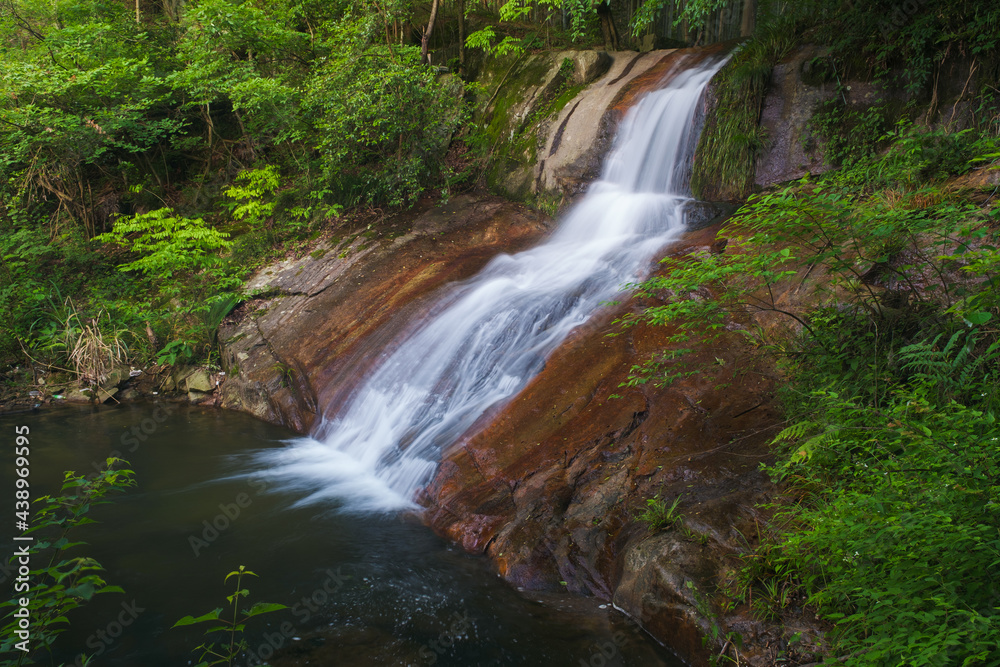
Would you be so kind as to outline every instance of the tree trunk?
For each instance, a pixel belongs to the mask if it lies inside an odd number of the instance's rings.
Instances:
[[[421,63],[427,65],[429,61],[428,56],[429,43],[435,22],[439,4],[439,0],[433,0],[431,10],[430,16],[426,30],[424,32],[421,42]]]
[[[745,0],[743,7],[741,25],[741,36],[750,36],[753,32],[755,27],[756,9],[756,0]]]
[[[612,51],[619,51],[619,40],[610,4],[611,3],[606,0],[597,6],[596,10],[599,17],[603,36],[608,49]]]
[[[459,0],[458,5],[458,28],[459,50],[459,74],[463,76],[466,74],[466,70],[465,63],[466,59],[465,46],[466,35],[465,16],[465,0]]]

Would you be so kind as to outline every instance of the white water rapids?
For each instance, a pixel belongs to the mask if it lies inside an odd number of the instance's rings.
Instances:
[[[284,448],[257,453],[257,461],[279,485],[306,492],[301,504],[332,498],[346,511],[386,511],[413,507],[413,494],[433,477],[442,449],[459,439],[485,412],[514,396],[541,369],[547,356],[606,301],[619,297],[621,285],[641,279],[660,250],[684,227],[688,174],[697,133],[695,112],[708,82],[723,63],[717,59],[678,73],[666,88],[646,95],[624,118],[601,178],[565,217],[554,234],[543,244],[518,254],[497,256],[475,277],[446,289],[426,319],[404,339],[391,342],[370,374],[336,414],[327,415],[311,437],[297,439]]]

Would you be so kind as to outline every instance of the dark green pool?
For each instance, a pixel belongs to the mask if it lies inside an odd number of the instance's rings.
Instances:
[[[64,470],[90,471],[116,450],[132,464],[139,484],[132,490],[91,513],[101,523],[80,528],[76,538],[90,543],[80,551],[97,559],[107,568],[106,579],[127,592],[100,596],[71,616],[72,628],[60,638],[57,659],[71,664],[79,652],[96,655],[95,665],[150,667],[196,664],[190,649],[202,641],[197,628],[169,629],[184,614],[199,615],[221,605],[232,587],[222,585],[225,574],[243,564],[261,576],[247,581],[252,601],[281,602],[290,609],[257,619],[246,632],[253,655],[244,656],[241,664],[259,664],[261,657],[274,665],[680,665],[668,653],[596,600],[522,594],[495,577],[484,559],[468,556],[437,537],[412,517],[339,513],[334,505],[295,507],[296,497],[280,490],[263,474],[245,476],[249,451],[282,446],[294,434],[243,415],[174,405],[170,414],[152,404],[110,408],[61,408],[41,413],[0,417],[0,426],[8,442],[3,446],[5,505],[12,514],[14,426],[27,424],[31,430],[31,478],[34,497],[56,489]],[[4,538],[9,555],[15,530],[11,527]],[[12,577],[3,584],[11,591]]]

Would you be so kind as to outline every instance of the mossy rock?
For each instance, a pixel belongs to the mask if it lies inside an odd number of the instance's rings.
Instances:
[[[560,52],[490,58],[483,65],[480,80],[483,90],[477,102],[473,125],[482,128],[470,141],[489,162],[485,175],[488,188],[518,200],[525,200],[532,194],[535,168],[540,146],[544,141],[552,118],[589,83],[603,74],[611,61],[605,52]]]

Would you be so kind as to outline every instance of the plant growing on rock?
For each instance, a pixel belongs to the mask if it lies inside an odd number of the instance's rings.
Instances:
[[[683,520],[682,516],[677,512],[677,508],[683,496],[679,494],[669,506],[658,494],[652,498],[646,499],[646,509],[636,517],[641,521],[645,522],[651,531],[658,532],[674,526]]]

